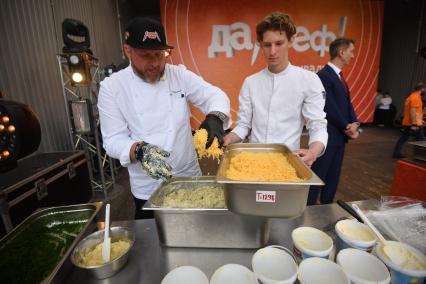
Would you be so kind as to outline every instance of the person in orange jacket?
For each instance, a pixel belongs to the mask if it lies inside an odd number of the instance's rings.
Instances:
[[[398,159],[403,158],[402,151],[403,146],[410,136],[414,136],[417,141],[422,141],[425,139],[423,131],[423,127],[426,125],[423,119],[423,108],[422,97],[424,97],[426,93],[426,84],[422,83],[418,83],[415,88],[413,92],[406,98],[404,106],[402,125],[402,133],[394,148],[393,157]]]

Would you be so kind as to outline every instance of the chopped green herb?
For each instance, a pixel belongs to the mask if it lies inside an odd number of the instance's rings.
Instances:
[[[93,211],[89,210],[82,210],[78,211],[58,212],[55,214],[49,214],[40,217],[20,228],[14,232],[12,237],[5,240],[0,243],[0,267],[2,282],[7,283],[38,283],[44,280],[57,265],[76,237],[87,223]]]

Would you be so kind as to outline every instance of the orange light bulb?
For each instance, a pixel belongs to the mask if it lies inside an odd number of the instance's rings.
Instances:
[[[2,152],[2,156],[4,157],[8,157],[10,155],[9,151],[5,150]]]
[[[4,123],[8,123],[10,120],[8,116],[4,116],[3,118],[2,116],[2,122]]]
[[[11,125],[9,125],[8,128],[8,132],[13,133],[15,130],[15,126]]]

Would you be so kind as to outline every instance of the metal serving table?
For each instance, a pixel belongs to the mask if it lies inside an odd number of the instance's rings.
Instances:
[[[417,141],[413,142],[409,142],[409,144],[413,145],[413,156],[415,160],[419,160],[425,162],[426,162],[426,141]]]
[[[142,220],[114,222],[112,226],[126,226],[134,229],[136,234],[135,243],[130,253],[128,263],[119,273],[112,277],[104,280],[91,279],[86,272],[74,267],[64,283],[144,283],[153,284],[160,283],[164,276],[171,270],[179,266],[190,265],[198,267],[210,278],[216,269],[227,263],[236,263],[251,268],[251,258],[256,249],[215,249],[193,248],[170,248],[160,246],[154,220]],[[290,219],[271,219],[269,244],[282,245],[292,250],[291,232],[295,228],[301,226],[311,226],[325,231],[335,239],[334,225],[337,220],[348,216],[348,213],[335,204],[308,206],[301,217]],[[371,209],[377,207],[377,201],[373,200],[356,202],[363,209]]]

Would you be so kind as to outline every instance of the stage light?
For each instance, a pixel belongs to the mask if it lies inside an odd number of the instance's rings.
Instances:
[[[74,65],[77,65],[80,61],[80,60],[79,56],[75,55],[70,55],[69,58],[70,63]]]
[[[62,23],[62,34],[64,46],[63,51],[65,53],[74,53],[89,52],[91,55],[90,46],[90,40],[89,31],[87,27],[80,21],[73,19],[65,19]]]
[[[13,125],[9,125],[8,128],[8,132],[11,133],[15,132],[15,126]]]
[[[0,172],[6,171],[16,167],[18,159],[22,158],[36,151],[40,143],[41,137],[41,129],[37,118],[34,112],[26,105],[16,102],[0,99]]]
[[[105,77],[109,77],[110,76],[115,72],[117,71],[117,67],[113,64],[111,64],[104,67],[104,73]]]
[[[64,46],[62,51],[66,54],[69,72],[71,77],[71,83],[75,86],[84,86],[90,84],[92,79],[90,69],[90,65],[92,53],[90,49],[90,37],[88,28],[80,21],[73,19],[65,19],[62,23],[62,33]]]
[[[73,73],[72,76],[72,80],[77,83],[79,83],[83,81],[83,75],[77,72],[75,73]]]
[[[86,52],[75,54],[68,54],[67,57],[68,68],[71,75],[72,83],[74,85],[82,86],[90,84],[92,77],[91,79],[90,65],[91,55]]]
[[[91,106],[90,100],[87,99],[85,100],[69,101],[70,108],[70,112],[72,115],[72,126],[74,132],[82,134],[93,133],[94,129],[94,123],[93,112]]]

